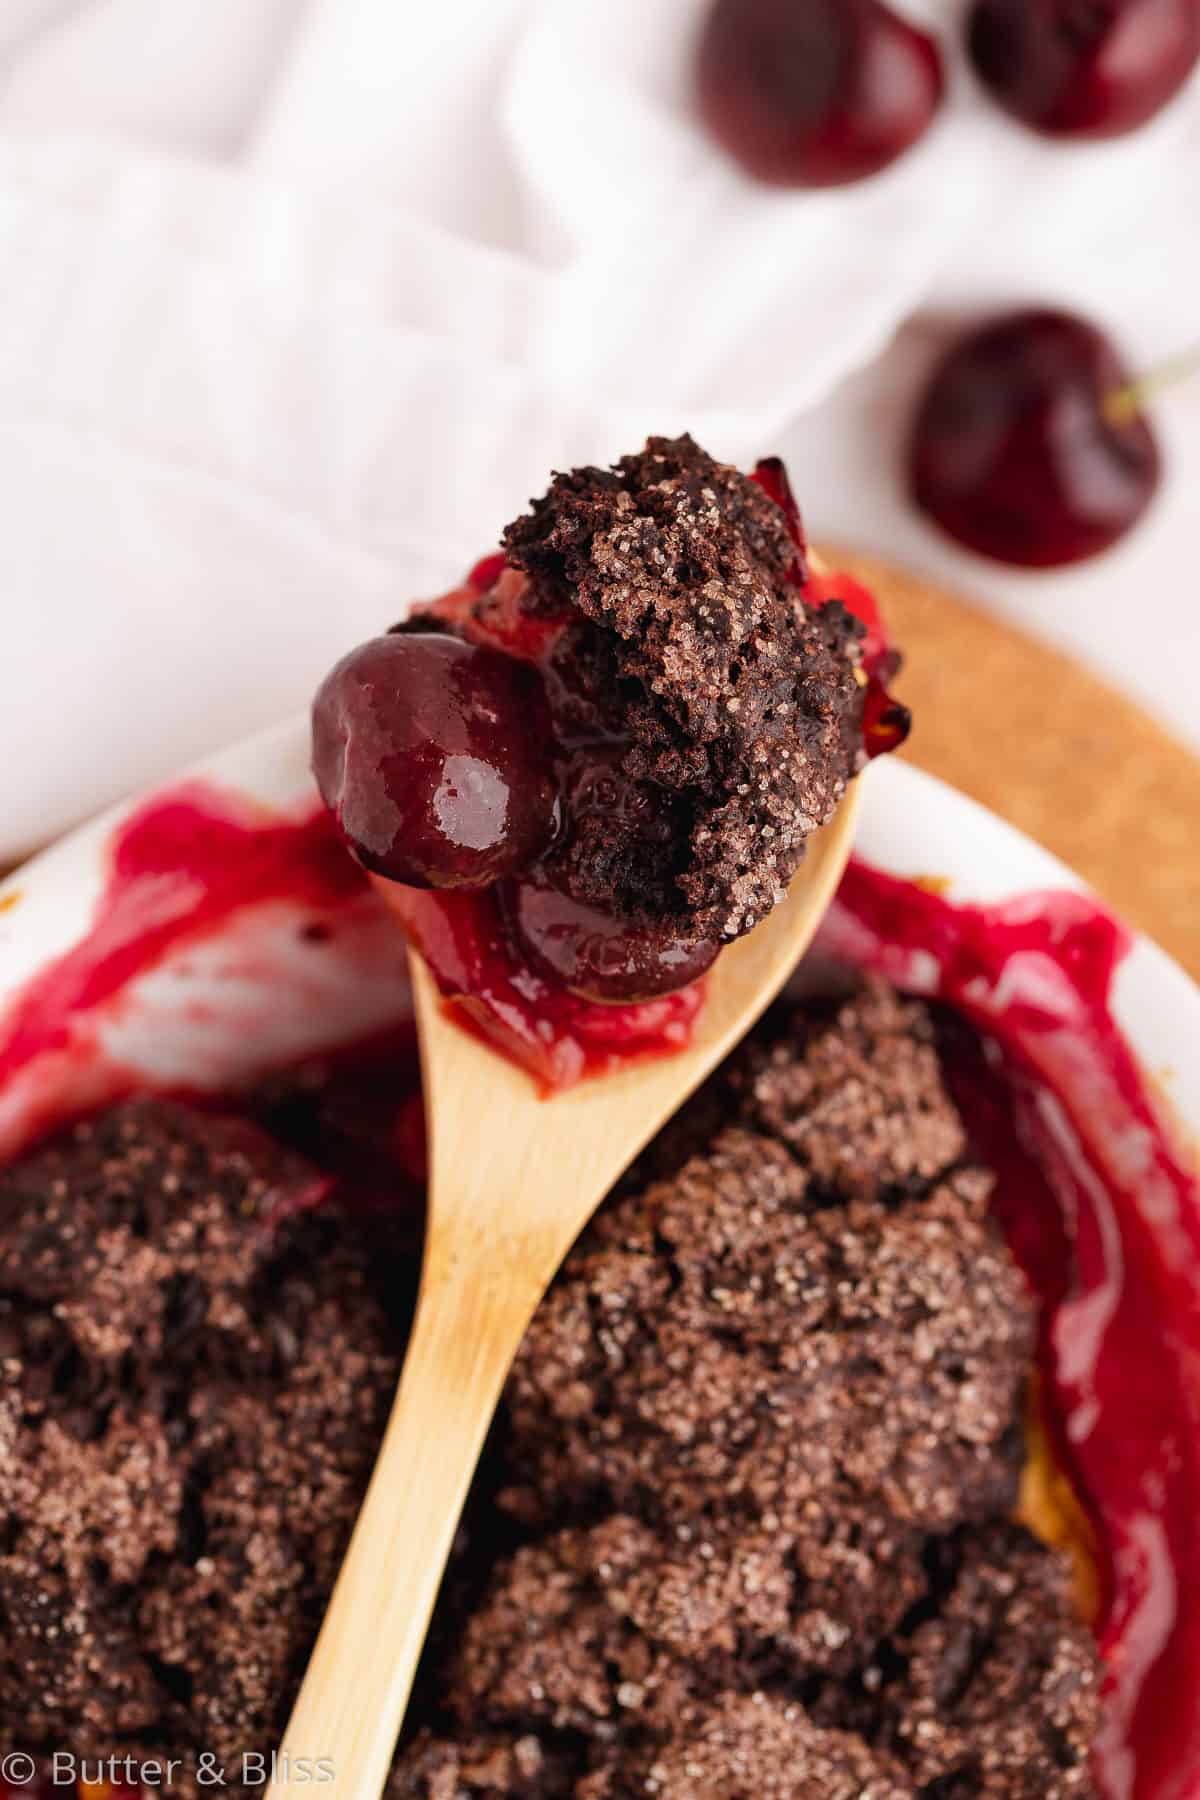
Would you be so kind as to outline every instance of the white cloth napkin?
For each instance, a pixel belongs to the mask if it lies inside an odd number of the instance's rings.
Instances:
[[[962,0],[907,0],[907,10],[946,35],[951,101],[927,141],[876,181],[827,194],[776,195],[745,182],[696,127],[687,102],[688,53],[706,0],[169,0],[7,0],[0,16],[0,770],[0,859],[225,739],[300,705],[334,655],[461,571],[556,466],[612,458],[651,432],[689,428],[716,453],[739,460],[782,445],[789,453],[811,523],[883,548],[875,508],[893,493],[898,419],[883,436],[851,375],[875,358],[916,308],[969,309],[1031,295],[1078,305],[1117,329],[1135,363],[1153,360],[1196,336],[1200,256],[1200,89],[1194,88],[1138,138],[1087,151],[1044,145],[981,100],[956,46]],[[1129,668],[1124,642],[1097,659]],[[1156,686],[1148,664],[1132,685]]]

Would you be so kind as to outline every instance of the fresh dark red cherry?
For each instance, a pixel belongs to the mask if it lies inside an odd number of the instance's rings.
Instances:
[[[342,659],[320,687],[313,706],[313,769],[323,797],[359,860],[371,870],[411,886],[477,889],[526,868],[548,844],[555,830],[557,802],[549,755],[550,725],[540,677],[530,666],[443,634],[398,633],[369,641]]]
[[[1027,125],[1048,134],[1103,139],[1128,133],[1143,125],[1174,97],[1200,59],[1200,4],[1195,0],[976,0],[968,21],[968,46],[975,69],[995,100]]]
[[[604,1004],[623,1004],[647,1000],[680,990],[710,969],[720,949],[716,943],[682,943],[672,936],[669,927],[642,927],[574,901],[543,880],[523,880],[512,884],[503,894],[504,914],[518,955],[542,975],[583,998]]]
[[[793,187],[827,187],[854,182],[886,167],[924,135],[940,104],[945,80],[937,42],[876,0],[715,0],[699,43],[696,80],[700,112],[713,135],[748,172],[764,182]]]
[[[1146,510],[1161,480],[1161,459],[1146,419],[1115,410],[1112,401],[1132,380],[1104,334],[1069,313],[1020,311],[991,322],[959,342],[936,368],[918,410],[909,449],[910,479],[914,499],[948,534],[974,550],[1004,562],[1041,568],[1072,563],[1100,554],[1130,531]]]

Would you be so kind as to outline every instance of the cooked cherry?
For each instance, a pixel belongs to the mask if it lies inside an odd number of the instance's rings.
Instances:
[[[908,707],[891,696],[884,681],[878,675],[868,678],[863,711],[863,744],[869,759],[897,751],[906,741],[912,728],[912,713]]]
[[[548,845],[555,828],[557,801],[549,754],[550,726],[540,676],[528,665],[442,634],[400,633],[371,640],[342,659],[318,690],[313,709],[313,767],[322,795],[359,860],[369,869],[412,886],[480,888],[526,867]]]
[[[585,999],[605,1004],[624,1004],[663,996],[688,985],[712,967],[720,946],[710,942],[680,942],[668,925],[642,926],[576,902],[542,879],[516,881],[503,891],[502,906],[516,952],[539,973]]]
[[[1200,59],[1200,7],[1195,0],[976,0],[967,25],[970,54],[980,78],[1000,105],[1031,127],[1051,135],[1100,138],[1122,135],[1142,126],[1174,97]]]
[[[481,558],[473,567],[468,576],[468,585],[478,593],[486,593],[495,586],[506,566],[506,559],[504,551],[495,551]]]
[[[943,65],[936,41],[894,13],[879,0],[715,0],[697,51],[697,93],[701,114],[714,136],[749,173],[765,182],[784,186],[823,187],[853,182],[883,169],[923,136],[939,106],[943,90]]]
[[[788,570],[788,580],[797,586],[804,586],[807,578],[806,552],[807,547],[802,517],[790,481],[786,466],[781,458],[774,456],[762,459],[756,464],[751,477],[784,513],[788,531],[796,553]]]
[[[568,616],[566,609],[534,604],[526,575],[506,566],[501,558],[499,567],[485,589],[476,594],[467,612],[463,615],[461,628],[469,641],[543,667],[567,628]],[[479,564],[471,579],[473,583],[478,573]]]
[[[911,486],[916,501],[949,535],[986,556],[1025,566],[1054,566],[1083,560],[1109,548],[1135,525],[1148,507],[1162,476],[1159,451],[1146,419],[1113,406],[1114,398],[1127,388],[1131,377],[1102,333],[1081,319],[1054,311],[1021,311],[992,322],[963,339],[936,368],[917,412],[909,452]]]

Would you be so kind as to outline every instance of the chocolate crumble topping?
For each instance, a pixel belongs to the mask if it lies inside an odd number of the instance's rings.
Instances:
[[[386,1243],[368,1246],[310,1205],[323,1186],[316,1171],[247,1124],[164,1102],[131,1102],[81,1126],[0,1174],[0,1743],[5,1751],[179,1757],[191,1771],[200,1750],[229,1761],[276,1745],[356,1513],[399,1366],[411,1272],[407,1261],[388,1267]],[[170,1791],[197,1792],[188,1772]]]
[[[782,512],[753,480],[715,461],[686,436],[675,440],[656,438],[609,470],[586,468],[556,476],[547,494],[503,534],[509,563],[528,574],[535,603],[554,613],[567,609],[577,620],[568,651],[574,669],[589,669],[594,692],[616,711],[627,741],[619,761],[636,799],[622,808],[583,808],[570,839],[545,860],[551,877],[580,901],[651,923],[665,919],[697,940],[730,938],[750,930],[781,899],[802,858],[806,838],[830,816],[863,759],[859,624],[837,601],[814,610],[789,578],[797,557]]]
[[[874,984],[840,1002],[775,1014],[663,1133],[582,1236],[529,1330],[467,1515],[388,1792],[411,1800],[1090,1800],[1100,1671],[1091,1634],[1073,1612],[1064,1562],[1010,1520],[1024,1451],[1021,1421],[1035,1328],[1028,1290],[988,1217],[989,1173],[971,1163],[962,1123],[943,1084],[927,1013]],[[172,1793],[199,1800],[191,1765],[201,1749],[229,1759],[277,1744],[358,1506],[396,1377],[415,1271],[410,1228],[379,1213],[338,1214],[315,1165],[254,1125],[149,1100],[117,1107],[0,1171],[0,1749],[183,1759]],[[318,1154],[325,1143],[377,1199],[381,1119],[331,1106],[319,1089],[266,1094],[261,1115]]]

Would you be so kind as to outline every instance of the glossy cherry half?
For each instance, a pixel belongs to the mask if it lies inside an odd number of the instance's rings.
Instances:
[[[1195,0],[975,0],[968,24],[968,50],[979,77],[998,104],[1032,128],[1054,136],[1105,138],[1133,132],[1160,111],[1178,92],[1200,60],[1200,4]]]
[[[915,502],[953,538],[982,554],[1012,564],[1045,568],[1081,561],[1105,551],[1131,530],[1148,508],[1161,479],[1161,455],[1146,419],[1113,411],[1112,400],[1132,381],[1108,339],[1085,320],[1060,312],[1033,309],[1004,316],[965,336],[936,367],[918,408],[909,448],[909,477]]]
[[[746,171],[763,182],[790,187],[827,187],[855,182],[884,169],[925,133],[941,102],[945,79],[938,43],[877,0],[715,0],[698,46],[696,85],[700,113],[713,135]]]

